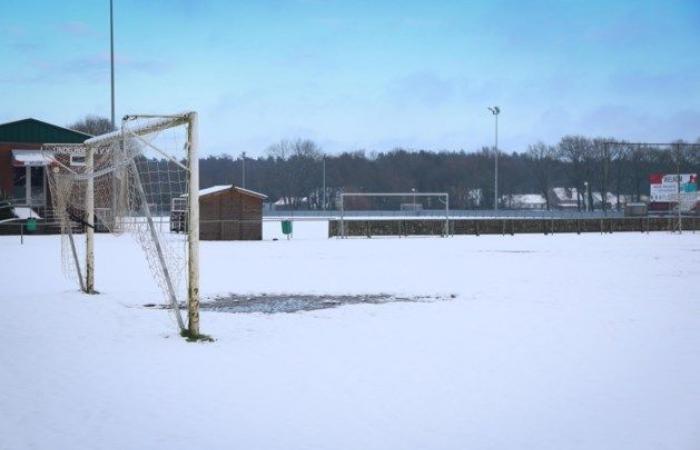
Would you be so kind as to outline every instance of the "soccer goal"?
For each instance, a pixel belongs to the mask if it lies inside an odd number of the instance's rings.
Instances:
[[[143,250],[152,274],[173,314],[181,331],[190,337],[199,337],[199,203],[198,120],[196,111],[170,115],[126,115],[119,130],[88,139],[82,144],[45,144],[42,151],[51,161],[49,184],[54,213],[61,225],[63,272],[75,276],[84,292],[94,293],[96,268],[94,255],[95,233],[131,234]],[[170,210],[174,198],[186,198],[185,211],[186,233],[173,233],[169,224]],[[180,312],[180,303],[186,299],[189,322],[186,328]],[[76,228],[85,232],[84,247],[74,235]]]
[[[340,217],[338,232],[338,236],[344,238],[350,235],[362,235],[371,236],[376,234],[389,235],[399,235],[420,234],[448,236],[450,231],[449,224],[449,194],[442,192],[413,192],[388,193],[384,192],[368,193],[340,193],[339,203]]]

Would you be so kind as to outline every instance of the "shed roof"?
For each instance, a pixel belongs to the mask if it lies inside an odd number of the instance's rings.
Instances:
[[[27,143],[81,143],[92,136],[91,135],[31,118],[21,120],[0,124],[0,142]]]
[[[45,154],[40,150],[35,150],[13,149],[12,152],[13,165],[16,167],[37,166],[45,166],[49,165],[55,161],[52,157]]]
[[[262,199],[266,199],[268,197],[266,195],[258,192],[235,186],[236,185],[217,185],[202,189],[199,192],[199,196],[201,197],[219,192],[230,189],[236,190],[242,194],[251,196]]]

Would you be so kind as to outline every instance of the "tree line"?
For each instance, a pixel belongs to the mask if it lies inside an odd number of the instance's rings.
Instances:
[[[495,151],[486,147],[474,152],[458,151],[411,151],[399,148],[386,152],[351,151],[338,154],[326,154],[311,140],[281,141],[270,147],[265,156],[255,158],[233,157],[229,155],[210,156],[200,161],[200,178],[202,186],[231,183],[242,185],[245,165],[245,187],[264,193],[273,201],[281,199],[292,208],[321,209],[323,200],[323,172],[325,164],[327,209],[334,209],[336,196],[341,192],[409,192],[413,189],[419,192],[449,192],[452,209],[493,208]],[[594,205],[593,192],[609,192],[617,197],[619,206],[621,196],[636,202],[649,193],[648,177],[652,173],[700,172],[700,145],[689,145],[679,142],[669,146],[643,145],[579,136],[565,136],[556,146],[537,142],[521,152],[499,153],[499,197],[525,193],[541,194],[550,208],[551,189],[555,187],[575,188],[581,194],[577,200],[579,208],[584,208],[584,191],[589,196],[587,205]],[[481,192],[480,203],[470,193]],[[603,201],[599,208],[611,208]]]
[[[326,209],[334,209],[339,192],[409,192],[413,189],[419,192],[448,192],[452,209],[494,208],[494,171],[495,151],[491,148],[484,147],[476,151],[440,151],[396,149],[386,152],[348,151],[337,154],[328,154],[312,139],[282,140],[270,146],[262,157],[251,157],[227,155],[209,156],[200,160],[200,187],[231,183],[266,194],[270,201],[282,200],[291,209],[302,208],[323,209],[323,192],[324,166],[326,187]],[[552,187],[576,188],[578,208],[582,209],[585,202],[594,206],[593,192],[611,193],[619,199],[615,203],[619,208],[621,196],[636,202],[649,193],[648,177],[652,173],[700,172],[700,138],[695,145],[678,141],[670,145],[648,145],[581,136],[564,136],[555,146],[537,142],[518,152],[499,152],[499,197],[503,198],[514,194],[535,193],[543,196],[549,210]],[[71,124],[70,128],[96,134],[112,130],[107,119],[88,117],[83,121]],[[480,192],[480,202],[475,199],[473,192]],[[611,207],[603,200],[599,208]]]

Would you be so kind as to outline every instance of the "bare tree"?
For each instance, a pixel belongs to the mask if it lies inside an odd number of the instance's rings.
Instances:
[[[83,119],[68,125],[67,128],[93,135],[93,136],[106,133],[114,130],[109,119],[93,115],[88,115]]]
[[[582,136],[566,136],[559,142],[558,149],[561,159],[570,164],[569,176],[569,180],[572,187],[576,188],[578,209],[581,210],[583,197],[582,193],[585,179],[587,172],[590,144],[590,140]]]
[[[596,138],[591,142],[591,157],[595,162],[596,166],[598,167],[596,179],[597,179],[601,197],[601,209],[605,212],[608,208],[608,203],[607,194],[609,190],[609,185],[610,173],[612,162],[612,147],[610,139]]]
[[[547,211],[550,209],[550,196],[549,192],[551,187],[552,172],[556,157],[556,148],[545,144],[541,142],[528,147],[527,153],[528,157],[532,160],[534,176],[538,191],[545,197]]]
[[[619,212],[621,208],[621,197],[624,183],[629,177],[630,171],[631,157],[633,149],[630,145],[624,142],[616,142],[611,144],[612,172],[614,178],[616,201],[616,208]]]
[[[313,141],[306,139],[298,139],[294,141],[283,140],[268,147],[267,153],[274,160],[278,170],[275,171],[282,188],[282,196],[286,205],[296,209],[302,206],[303,201],[306,197],[306,204],[312,206],[317,204],[320,198],[321,172],[320,160],[324,157],[321,148]]]

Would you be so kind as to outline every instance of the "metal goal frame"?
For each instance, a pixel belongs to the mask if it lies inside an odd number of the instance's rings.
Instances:
[[[157,253],[159,265],[167,284],[169,299],[180,329],[192,337],[199,337],[199,197],[198,114],[194,110],[180,113],[166,115],[158,114],[131,114],[123,117],[121,129],[90,138],[81,144],[44,144],[41,150],[49,152],[56,151],[85,152],[85,174],[78,174],[65,165],[58,163],[73,176],[85,179],[87,184],[85,200],[86,243],[85,280],[83,285],[79,262],[74,251],[73,255],[81,283],[81,288],[87,293],[95,293],[94,280],[94,235],[96,222],[95,218],[94,177],[99,173],[94,168],[94,160],[95,152],[102,151],[112,143],[121,142],[133,138],[184,169],[188,177],[188,196],[190,200],[186,214],[189,225],[187,229],[187,302],[188,323],[186,328],[180,314],[171,278],[149,208],[140,179],[137,183],[143,202],[149,233]],[[143,136],[183,125],[187,127],[187,138],[186,146],[187,160],[185,165],[163,150],[143,139]],[[152,119],[148,123],[141,126],[127,127],[127,123],[138,119]],[[70,236],[72,245],[74,237]],[[132,158],[130,164],[135,164]]]

